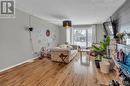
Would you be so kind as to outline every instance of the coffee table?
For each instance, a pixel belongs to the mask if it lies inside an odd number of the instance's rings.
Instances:
[[[90,61],[90,54],[91,50],[89,49],[81,49],[79,50],[81,59],[83,56],[84,51],[86,54],[88,52],[89,53],[88,58],[89,63]]]

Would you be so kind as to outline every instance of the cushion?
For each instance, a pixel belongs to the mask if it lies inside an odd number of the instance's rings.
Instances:
[[[122,64],[121,67],[122,72],[128,77],[130,78],[130,66],[129,66]]]
[[[124,63],[125,65],[130,66],[130,52],[129,54],[125,56]]]
[[[52,53],[53,51],[56,52],[59,51],[57,52],[62,51],[70,51],[70,49],[66,48],[54,47],[50,49]]]
[[[74,48],[70,45],[68,45],[67,48],[72,49]]]
[[[58,47],[62,48],[67,48],[67,45],[65,44],[63,44]]]
[[[65,49],[70,49],[70,50],[74,48],[70,45],[63,44],[58,47]]]
[[[124,56],[125,56],[123,51],[121,50],[119,51],[116,52],[117,57],[116,55],[117,59],[119,59],[119,61],[123,63],[124,61]]]
[[[130,73],[130,66],[129,66],[122,64],[121,63],[121,68],[124,69]]]

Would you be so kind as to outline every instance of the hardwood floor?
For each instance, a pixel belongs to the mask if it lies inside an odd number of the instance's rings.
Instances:
[[[86,60],[86,56],[84,56],[81,58],[80,59],[78,55],[76,58],[72,60],[72,62],[66,65],[66,64],[52,62],[48,59],[44,58],[43,60],[35,60],[35,61],[31,63],[27,63],[16,67],[6,71],[2,73],[0,73],[0,86],[104,86],[100,84],[108,85],[109,81],[115,78],[115,74],[113,73],[108,74],[104,74],[100,73],[100,71],[96,69],[93,61],[91,59],[90,66]]]

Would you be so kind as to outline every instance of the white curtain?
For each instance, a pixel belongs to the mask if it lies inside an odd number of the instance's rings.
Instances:
[[[96,43],[97,42],[96,31],[96,26],[94,25],[92,25],[92,43]]]
[[[103,25],[101,24],[97,24],[92,26],[93,27],[93,31],[92,33],[93,35],[92,34],[93,38],[93,43],[99,43],[104,40],[104,34],[105,36]]]
[[[87,29],[92,29],[92,34],[89,34],[87,33],[88,35],[92,35],[92,41],[89,40],[89,42],[91,42],[91,43],[100,43],[101,41],[103,41],[104,38],[104,34],[106,34],[104,33],[104,29],[102,24],[95,24],[95,25],[76,25],[76,26],[73,26],[73,28],[71,29],[71,32],[72,34],[71,34],[71,42],[73,44],[73,38],[72,37],[73,37],[73,30],[77,29],[76,30],[87,30]],[[91,37],[91,36],[88,36],[88,37]],[[89,38],[88,38],[89,39]]]

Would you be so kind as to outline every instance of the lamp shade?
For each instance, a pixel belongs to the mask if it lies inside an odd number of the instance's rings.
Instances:
[[[72,27],[72,24],[70,20],[67,20],[63,21],[63,27],[68,28],[68,27]]]

